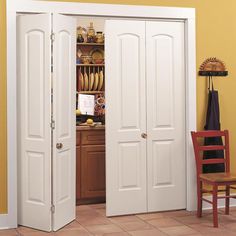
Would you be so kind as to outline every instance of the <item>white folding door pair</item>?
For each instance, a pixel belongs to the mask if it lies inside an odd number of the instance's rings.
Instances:
[[[185,145],[185,67],[184,22],[164,21],[106,20],[105,25],[106,101],[106,188],[107,216],[186,208]],[[34,14],[18,16],[18,148],[18,167],[19,177],[18,216],[19,224],[47,231],[56,230],[64,226],[75,218],[75,97],[76,81],[75,77],[76,65],[76,22],[73,17],[56,14]]]

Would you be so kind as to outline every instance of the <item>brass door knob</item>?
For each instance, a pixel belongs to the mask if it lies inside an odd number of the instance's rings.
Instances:
[[[147,138],[147,134],[146,133],[142,133],[141,136],[142,138],[146,139]]]
[[[63,148],[63,144],[61,143],[57,143],[56,146],[57,149],[62,149]]]

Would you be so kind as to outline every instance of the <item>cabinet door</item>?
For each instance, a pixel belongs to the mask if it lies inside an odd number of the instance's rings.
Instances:
[[[103,145],[93,145],[89,146],[82,146],[81,149],[81,197],[83,198],[100,197],[104,197],[105,195],[105,146]]]
[[[106,174],[107,190],[106,207],[108,216],[115,215],[130,214],[140,212],[144,212],[147,210],[146,191],[146,140],[140,136],[146,132],[146,95],[145,72],[145,21],[108,20],[105,24],[105,28],[106,42],[105,46],[106,76],[106,163]]]
[[[147,142],[148,182],[147,180],[148,194],[148,211],[160,211],[186,208],[186,182],[185,159],[185,77],[184,54],[184,22],[165,22],[146,22],[147,60],[147,131],[148,135]]]

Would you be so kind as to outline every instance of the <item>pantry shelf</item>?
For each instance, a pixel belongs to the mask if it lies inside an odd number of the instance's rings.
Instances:
[[[77,45],[84,46],[104,46],[104,43],[77,43]]]
[[[104,93],[104,91],[79,91],[78,94],[97,94]]]
[[[97,66],[97,67],[101,66],[102,67],[106,65],[104,64],[76,64],[77,66],[86,67],[92,67]]]

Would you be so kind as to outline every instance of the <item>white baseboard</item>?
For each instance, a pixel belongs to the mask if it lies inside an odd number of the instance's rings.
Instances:
[[[203,201],[203,210],[213,209],[212,208],[212,204],[211,204],[207,202]],[[225,199],[219,199],[218,202],[218,208],[224,208],[225,206]],[[231,198],[230,201],[230,207],[232,207],[236,206],[236,200],[235,198]],[[205,199],[212,201],[212,196],[206,196],[203,198],[207,198]],[[236,198],[236,195],[235,196]]]
[[[0,229],[9,229],[8,222],[8,214],[0,214]]]
[[[17,217],[15,215],[16,211],[12,211],[14,212],[11,212],[7,214],[0,214],[0,230],[3,229],[13,229],[17,228]]]

